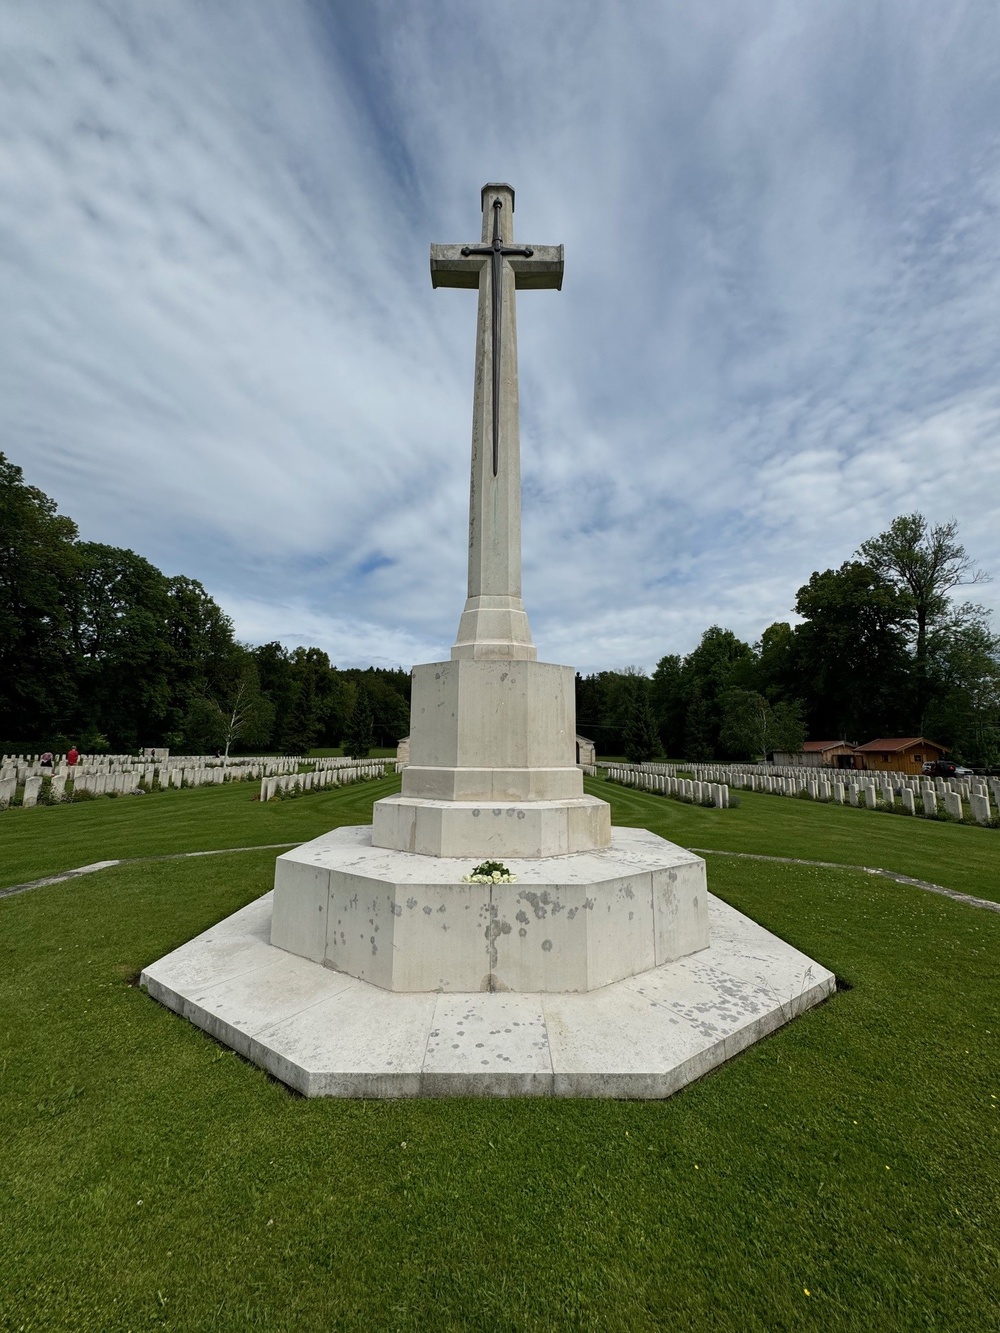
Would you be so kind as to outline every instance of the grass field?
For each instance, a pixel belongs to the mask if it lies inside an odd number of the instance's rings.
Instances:
[[[303,1101],[159,1006],[132,983],[140,968],[270,887],[274,852],[128,865],[0,901],[0,1329],[35,1330],[561,1330],[994,1330],[1000,1327],[1000,915],[854,872],[710,859],[712,890],[834,970],[851,987],[666,1103],[441,1100],[395,1103]],[[338,823],[367,822],[372,799],[396,787],[391,780],[260,807],[247,784],[0,815],[0,866],[5,884],[98,859],[299,840]],[[644,824],[683,844],[885,866],[999,900],[1000,839],[994,833],[748,794],[738,810],[708,811],[598,783],[620,823]]]
[[[147,796],[0,812],[0,888],[99,860],[307,840],[338,822],[368,823],[371,801],[399,788],[398,776],[375,783],[317,793],[293,801],[258,803],[259,783],[170,790]],[[682,845],[875,866],[930,880],[958,890],[1000,901],[1000,831],[896,816],[871,811],[742,792],[738,809],[716,811],[655,797],[599,780],[587,780],[587,790],[611,801],[614,823],[645,826]]]

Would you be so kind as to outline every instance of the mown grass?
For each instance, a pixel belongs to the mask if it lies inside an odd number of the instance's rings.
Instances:
[[[709,863],[713,890],[837,972],[852,987],[666,1103],[439,1100],[402,1103],[302,1101],[131,985],[140,968],[268,888],[274,852],[253,853],[129,866],[0,901],[0,1328],[11,1330],[221,1329],[606,1330],[992,1330],[1000,1325],[999,916],[856,873],[718,859]],[[700,843],[740,811],[711,812],[610,789],[620,815],[653,827],[679,817]],[[286,803],[281,818],[323,801],[325,822],[355,822],[376,784]],[[192,838],[201,812],[204,839],[230,831],[200,792],[179,793]],[[849,857],[868,860],[861,832]]]
[[[131,796],[0,812],[0,888],[102,860],[309,840],[331,826],[344,823],[370,823],[372,801],[399,788],[399,777],[393,776],[377,781],[324,790],[288,800],[258,801],[260,784],[251,782],[185,789],[172,788],[146,796]]]
[[[946,823],[858,808],[741,791],[732,793],[740,798],[739,808],[721,811],[654,796],[599,779],[587,779],[587,790],[611,802],[613,823],[647,827],[680,845],[879,867],[931,881],[973,895],[1000,902],[1000,831],[969,824]]]
[[[399,788],[398,776],[312,794],[295,800],[262,804],[255,799],[260,784],[246,783],[191,789],[173,789],[147,796],[0,812],[0,888],[100,860],[307,840],[337,823],[368,823],[372,801]],[[645,825],[681,845],[880,866],[1000,902],[1000,831],[930,821],[754,793],[739,793],[740,807],[721,812],[654,797],[598,779],[586,779],[587,790],[611,801],[614,823]]]

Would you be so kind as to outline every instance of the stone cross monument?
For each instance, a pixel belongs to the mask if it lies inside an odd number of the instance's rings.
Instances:
[[[585,794],[576,756],[573,668],[537,661],[521,596],[519,465],[515,290],[561,286],[563,248],[513,244],[513,189],[494,184],[484,187],[482,244],[431,247],[433,285],[479,289],[473,424],[468,596],[450,659],[413,669],[410,750],[400,793],[375,802],[372,825],[336,828],[277,857],[273,895],[265,895],[143,971],[141,981],[152,995],[307,1095],[368,1096],[466,1095],[668,1096],[833,991],[834,975],[708,894],[702,858],[644,829],[611,827],[608,803]],[[502,859],[514,878],[486,882],[471,876],[479,859]]]
[[[576,755],[574,668],[538,661],[521,595],[520,489],[515,290],[562,286],[563,247],[513,243],[514,191],[506,184],[488,184],[482,190],[482,244],[431,246],[432,284],[476,288],[479,294],[473,415],[468,595],[450,660],[413,667],[409,756],[398,794],[375,801],[371,828],[338,829],[277,859],[271,943],[388,989],[404,991],[587,991],[707,947],[708,927],[704,862],[647,831],[611,828],[609,803],[585,793]],[[507,863],[517,881],[487,884],[466,882],[477,860]]]
[[[413,672],[409,758],[400,795],[376,804],[372,837],[377,846],[439,856],[550,856],[608,846],[611,840],[609,805],[584,793],[575,742],[575,674],[571,667],[538,662],[521,593],[520,459],[515,289],[562,287],[563,246],[513,245],[514,190],[507,184],[487,184],[482,191],[482,245],[432,245],[430,265],[433,286],[469,287],[479,291],[473,413],[468,592],[450,662],[419,666]]]

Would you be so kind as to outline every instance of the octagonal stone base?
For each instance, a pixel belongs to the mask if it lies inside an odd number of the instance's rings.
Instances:
[[[475,860],[425,856],[373,846],[370,826],[338,828],[277,858],[271,944],[312,961],[392,991],[480,992],[484,991],[585,992],[651,969],[709,946],[705,865],[703,859],[643,829],[617,828],[609,848],[545,859],[504,858],[517,882],[501,884],[463,884]]]
[[[586,994],[405,994],[386,991],[270,945],[273,894],[268,893],[144,970],[140,980],[151,996],[306,1096],[372,1097],[549,1095],[567,1097],[666,1098],[835,992],[834,974],[718,899],[708,896],[712,944],[702,952]]]

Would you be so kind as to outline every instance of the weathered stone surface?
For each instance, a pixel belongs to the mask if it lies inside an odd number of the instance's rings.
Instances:
[[[414,667],[408,765],[403,771],[402,793],[377,803],[372,814],[375,845],[432,856],[555,856],[611,844],[610,806],[584,794],[582,774],[576,762],[574,673],[571,667],[525,660],[501,661],[463,659]]]
[[[149,994],[307,1096],[384,1097],[467,1095],[535,1095],[655,1098],[669,1096],[834,992],[835,978],[827,970],[714,897],[708,900],[713,943],[697,954],[585,994],[447,994],[390,992],[300,958],[270,945],[272,897],[269,893],[146,969],[140,981]]]
[[[385,988],[404,991],[587,991],[708,946],[706,869],[701,858],[643,829],[619,829],[610,848],[553,858],[505,860],[517,882],[504,884],[465,884],[462,878],[476,866],[472,858],[427,857],[373,846],[367,826],[338,829],[280,856],[277,860],[272,935],[274,945]]]
[[[373,842],[381,848],[437,857],[494,858],[518,857],[549,858],[605,847],[611,844],[610,810],[606,803],[595,797],[582,795],[575,799],[520,802],[426,800],[399,795],[382,799],[373,806]]]

